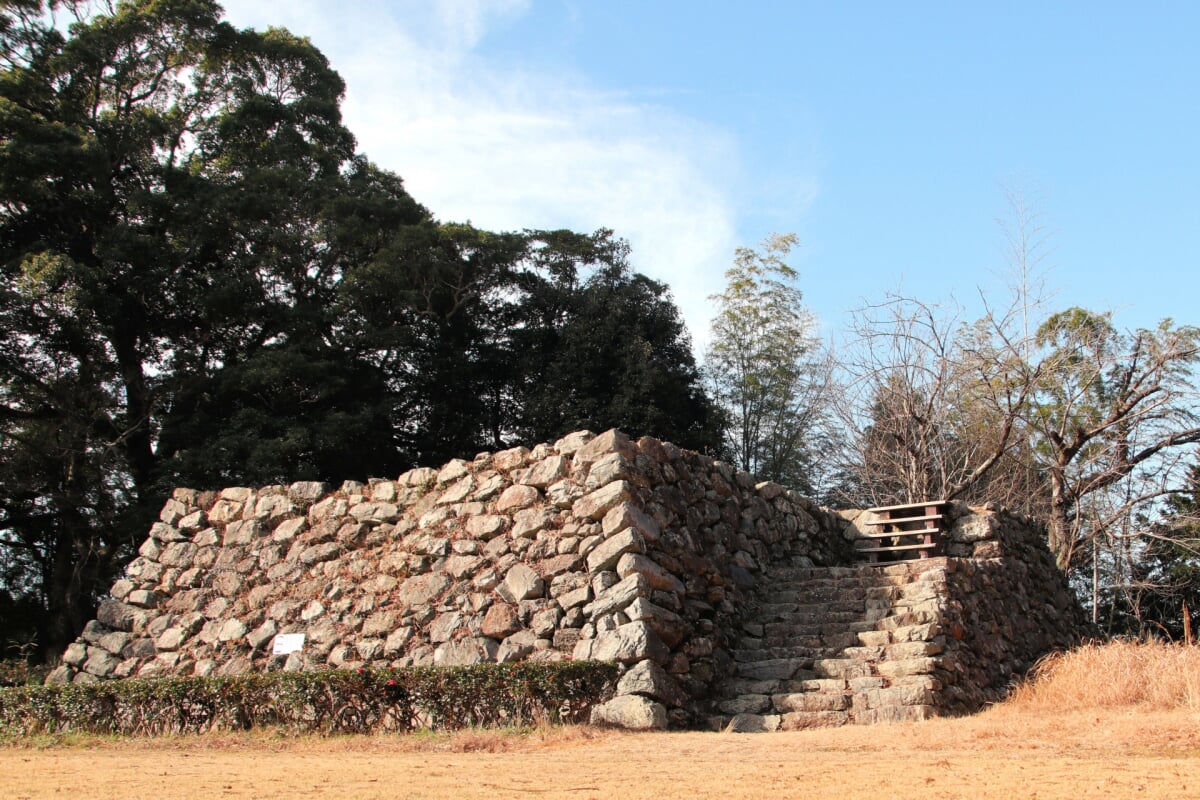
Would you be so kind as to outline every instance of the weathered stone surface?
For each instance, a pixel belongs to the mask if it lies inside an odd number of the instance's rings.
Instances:
[[[384,644],[383,653],[389,656],[393,656],[403,652],[404,648],[413,637],[413,629],[410,627],[402,627],[391,632],[387,637]]]
[[[522,478],[521,483],[541,489],[545,488],[561,479],[566,477],[568,473],[568,460],[562,455],[551,455],[532,466]]]
[[[507,637],[521,629],[521,622],[516,608],[508,603],[498,603],[489,608],[483,619],[481,631],[484,636],[496,639],[503,639]]]
[[[341,553],[342,547],[338,542],[325,542],[305,549],[300,555],[300,561],[304,564],[308,566],[333,559]]]
[[[667,646],[672,648],[679,644],[685,637],[689,630],[687,622],[676,613],[656,605],[643,597],[637,597],[624,611],[630,620],[639,620],[647,622],[662,639]]]
[[[630,527],[637,530],[647,542],[657,542],[661,535],[660,526],[653,518],[631,502],[622,502],[609,510],[604,516],[602,522],[602,530],[607,536]]]
[[[116,600],[104,600],[99,605],[96,618],[98,622],[112,629],[126,631],[131,630],[135,616],[133,608]]]
[[[639,553],[645,551],[645,544],[639,532],[631,527],[609,537],[594,548],[587,558],[588,572],[595,573],[613,569],[624,554],[632,552]]]
[[[274,620],[268,619],[252,631],[246,635],[246,641],[250,646],[252,651],[257,651],[269,644],[274,638],[278,631],[278,628]]]
[[[503,514],[510,514],[519,510],[528,508],[538,502],[540,498],[540,494],[537,489],[531,486],[516,484],[504,490],[496,501],[496,512]]]
[[[580,641],[576,647],[572,657],[576,660],[618,661],[629,664],[648,659],[660,664],[664,663],[669,655],[669,650],[659,637],[647,623],[639,621],[626,624],[600,634],[593,640]]]
[[[770,711],[772,707],[771,696],[759,694],[743,694],[735,698],[721,702],[717,705],[721,712],[732,715],[751,714],[762,714]]]
[[[584,430],[568,434],[554,443],[553,449],[562,455],[567,456],[573,455],[577,452],[595,436],[592,432]]]
[[[619,504],[628,501],[632,496],[632,485],[626,481],[615,481],[584,496],[575,501],[572,506],[572,514],[577,517],[598,520],[602,519],[608,512]]]
[[[159,598],[156,592],[142,589],[138,589],[130,592],[126,598],[126,603],[132,606],[143,608],[153,608],[157,606]]]
[[[469,474],[454,483],[449,488],[445,490],[437,500],[438,505],[445,505],[459,503],[466,499],[475,487],[473,479]]]
[[[448,463],[437,473],[436,480],[437,484],[446,484],[460,479],[468,474],[469,466],[467,462],[461,459],[454,459]]]
[[[553,556],[537,562],[534,566],[535,570],[545,579],[552,579],[556,576],[576,570],[580,565],[581,557],[571,553]]]
[[[998,526],[998,521],[995,515],[989,514],[974,514],[958,520],[950,533],[950,538],[954,540],[968,543],[995,538]]]
[[[290,484],[288,488],[288,495],[293,501],[306,506],[318,500],[325,492],[326,488],[323,483],[314,481],[303,481]]]
[[[616,429],[611,429],[592,438],[574,453],[574,463],[579,464],[590,464],[611,453],[620,454],[631,458],[637,453],[637,448],[627,435]]]
[[[781,716],[780,729],[785,731],[800,730],[825,727],[835,727],[847,724],[850,720],[849,715],[843,711],[800,711],[785,714]]]
[[[802,711],[806,712],[821,711],[842,711],[849,708],[850,704],[846,694],[840,693],[796,693],[775,695],[769,699],[775,710],[779,712],[785,712]]]
[[[389,635],[397,626],[399,619],[399,613],[391,608],[372,613],[363,623],[361,633],[362,637],[379,637]]]
[[[219,640],[224,642],[237,640],[246,635],[248,629],[245,623],[241,620],[234,618],[225,622],[220,629],[218,636]]]
[[[80,642],[72,642],[64,653],[62,660],[64,664],[74,667],[79,667],[87,660],[87,646]]]
[[[622,554],[615,567],[617,574],[623,578],[627,577],[632,574],[641,574],[653,589],[680,594],[686,591],[682,581],[652,559],[639,553],[631,551]]]
[[[435,664],[443,666],[463,666],[491,661],[495,661],[498,645],[494,640],[482,637],[475,637],[445,644],[435,650],[433,660]]]
[[[82,668],[83,672],[99,678],[109,677],[119,662],[119,658],[98,647],[89,649],[88,657]]]
[[[590,721],[594,725],[605,725],[634,730],[664,730],[667,726],[667,713],[663,705],[641,695],[622,695],[593,708]]]
[[[186,638],[186,632],[182,629],[175,626],[164,631],[155,641],[156,650],[167,652],[178,650]]]
[[[776,715],[763,715],[752,713],[739,713],[732,717],[723,730],[727,733],[760,733],[777,731],[780,727],[780,717]]]
[[[536,507],[519,510],[514,515],[513,520],[512,537],[517,538],[531,538],[539,532],[547,529],[554,523],[554,513],[549,509]]]
[[[621,453],[611,453],[602,457],[591,464],[584,482],[585,488],[592,490],[618,480],[626,480],[638,485],[645,482],[631,459]]]
[[[584,612],[588,617],[595,618],[623,610],[636,600],[649,593],[649,586],[643,577],[637,574],[633,574],[599,593],[595,600],[584,608]]]
[[[649,659],[637,663],[626,672],[620,679],[617,686],[617,695],[639,694],[659,701],[670,707],[681,707],[687,703],[688,697],[676,680],[666,673],[661,666]]]
[[[498,515],[480,515],[469,518],[466,523],[465,528],[468,534],[473,537],[486,540],[490,540],[504,531],[506,524],[505,517]]]
[[[537,636],[532,630],[520,630],[505,638],[498,647],[495,659],[498,663],[508,663],[522,659],[534,652],[537,644]]]
[[[451,640],[459,629],[463,626],[464,620],[462,614],[455,612],[439,613],[430,624],[428,630],[429,640],[435,644]]]
[[[404,581],[396,592],[395,597],[396,602],[402,607],[413,608],[427,605],[439,596],[450,586],[451,580],[447,575],[435,574],[416,575]]]
[[[542,578],[532,569],[524,564],[518,563],[511,567],[506,573],[502,584],[498,591],[509,603],[542,596],[545,589],[545,584]]]

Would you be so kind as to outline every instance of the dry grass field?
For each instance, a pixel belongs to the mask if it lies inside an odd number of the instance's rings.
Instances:
[[[637,734],[582,728],[551,728],[525,732],[469,731],[452,734],[289,739],[267,732],[150,739],[104,739],[92,737],[15,741],[0,749],[0,798],[340,798],[613,798],[788,797],[886,800],[892,798],[1188,798],[1200,797],[1200,648],[1119,644],[1085,648],[1052,662],[1004,704],[969,718],[776,734],[670,733]]]

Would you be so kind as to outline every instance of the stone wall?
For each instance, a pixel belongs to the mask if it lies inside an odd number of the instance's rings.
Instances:
[[[312,483],[210,492],[176,489],[132,563],[52,677],[59,682],[140,676],[228,674],[277,669],[473,663],[525,659],[597,658],[618,660],[627,668],[615,699],[597,712],[597,720],[635,726],[694,725],[708,719],[717,687],[734,672],[730,649],[767,565],[823,566],[849,563],[859,515],[826,511],[773,483],[759,483],[728,465],[647,437],[634,441],[616,430],[602,434],[574,433],[559,441],[453,461],[439,470],[415,469],[394,480],[348,482],[333,492]],[[1001,514],[958,509],[951,553],[976,566],[946,571],[946,585],[964,588],[948,612],[962,629],[954,670],[964,682],[994,678],[992,638],[1007,638],[1005,669],[1023,664],[1046,608],[1062,606],[1062,597],[1045,600],[1042,547],[1029,568],[1013,567],[1038,535]],[[1030,625],[1008,620],[1008,606],[972,600],[979,588],[1026,598]],[[272,642],[279,633],[305,633],[304,649],[287,657],[270,655]]]

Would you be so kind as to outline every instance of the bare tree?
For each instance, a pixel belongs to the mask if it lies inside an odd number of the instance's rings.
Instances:
[[[1139,469],[1160,475],[1173,474],[1164,467],[1179,449],[1200,441],[1200,423],[1193,369],[1200,357],[1200,329],[1164,322],[1156,329],[1122,334],[1111,324],[1111,316],[1074,308],[1052,316],[1038,329],[1036,341],[1042,352],[1035,394],[1023,417],[1036,441],[1050,492],[1049,526],[1050,546],[1063,570],[1070,568],[1081,543],[1133,509],[1171,490],[1159,481],[1134,494],[1088,526],[1088,516],[1078,513],[1083,501],[1131,479]]]
[[[968,498],[1020,443],[1016,435],[1022,407],[1029,393],[1029,378],[1023,365],[1009,357],[1008,345],[993,321],[986,320],[971,326],[962,324],[959,309],[921,302],[909,297],[891,296],[883,303],[858,309],[853,315],[852,342],[843,360],[845,379],[840,395],[839,417],[849,431],[845,471],[854,477],[846,482],[847,498],[868,503],[913,502],[933,498]]]

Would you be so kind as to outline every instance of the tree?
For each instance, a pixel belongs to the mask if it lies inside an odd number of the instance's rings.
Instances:
[[[882,303],[855,312],[852,342],[843,355],[843,383],[838,392],[837,412],[847,432],[843,455],[843,498],[856,505],[882,505],[936,499],[999,500],[1000,487],[1015,484],[1004,499],[1018,497],[1019,471],[1019,413],[1030,392],[1023,363],[1010,357],[1004,344],[1005,325],[990,317],[968,326],[959,322],[958,311],[895,295]]]
[[[1141,504],[1170,493],[1172,471],[1163,469],[1163,458],[1200,440],[1192,371],[1200,356],[1200,329],[1164,321],[1154,330],[1139,330],[1123,335],[1112,325],[1111,316],[1073,307],[1050,317],[1038,328],[1036,344],[1044,351],[1036,373],[1036,391],[1023,416],[1033,436],[1040,465],[1050,486],[1049,543],[1062,569],[1070,569],[1082,544],[1134,511]],[[1095,516],[1078,513],[1086,500],[1128,484],[1143,469],[1149,482]]]
[[[828,383],[827,363],[819,352],[813,316],[802,303],[802,294],[795,284],[797,273],[784,260],[799,240],[794,234],[774,234],[764,239],[759,250],[743,247],[736,249],[733,266],[726,272],[726,290],[710,298],[718,305],[705,365],[710,392],[727,417],[725,445],[738,467],[765,479],[804,489],[810,488],[811,445],[824,411],[824,398]]]
[[[330,476],[330,446],[376,452],[389,441],[386,416],[371,399],[346,403],[373,382],[360,379],[365,365],[342,360],[331,304],[342,270],[335,199],[367,205],[363,176],[372,168],[353,158],[354,140],[339,119],[342,82],[311,44],[284,31],[238,31],[220,21],[220,7],[204,0],[143,0],[90,16],[87,4],[55,3],[77,15],[67,34],[55,27],[39,2],[5,3],[0,20],[4,63],[0,89],[0,422],[3,480],[0,496],[0,532],[16,573],[6,588],[38,599],[38,637],[48,653],[70,640],[92,615],[92,604],[131,553],[166,488],[183,477],[207,484],[235,476],[279,478],[294,471]],[[427,224],[428,215],[395,186],[373,196],[409,225]],[[336,424],[359,438],[331,444],[297,431]],[[337,363],[343,388],[313,393]],[[283,420],[300,408],[309,423]]]
[[[37,639],[42,655],[55,654],[92,618],[95,602],[126,562],[170,487],[370,478],[507,445],[531,431],[551,438],[578,424],[666,435],[698,447],[712,427],[681,321],[665,287],[631,271],[625,245],[605,231],[589,236],[564,232],[495,233],[437,221],[408,194],[399,178],[359,156],[339,114],[343,83],[311,43],[281,30],[234,30],[210,0],[143,0],[106,5],[16,0],[0,5],[0,449],[0,615],[38,608],[32,622],[0,619],[0,633]],[[65,8],[76,20],[65,33],[51,15]],[[556,404],[550,392],[573,392]]]
[[[561,232],[540,235],[533,270],[522,275],[522,297],[514,306],[511,349],[524,380],[514,391],[520,411],[516,426],[522,440],[543,441],[580,428],[600,430],[618,426],[631,435],[653,435],[685,447],[711,452],[720,447],[719,415],[704,391],[685,325],[665,285],[633,272],[628,263],[628,246],[603,230],[589,237]]]
[[[1194,463],[1188,468],[1185,487],[1164,497],[1161,516],[1148,526],[1146,544],[1139,554],[1135,570],[1127,587],[1114,601],[1124,607],[1112,614],[1117,618],[1123,609],[1131,621],[1125,628],[1130,633],[1162,632],[1177,641],[1185,640],[1191,629],[1190,616],[1200,609],[1200,464]]]
[[[363,332],[364,347],[382,367],[397,398],[395,417],[402,449],[417,463],[440,463],[449,458],[526,442],[552,440],[574,429],[620,427],[632,435],[652,434],[698,450],[716,446],[716,416],[700,384],[685,328],[665,286],[634,272],[628,264],[628,246],[605,229],[589,235],[563,231],[529,231],[519,234],[491,234],[463,226],[443,226],[420,246],[409,240],[404,259],[418,257],[429,266],[420,273],[397,269],[392,261],[381,259],[356,271],[348,282],[347,309]]]

